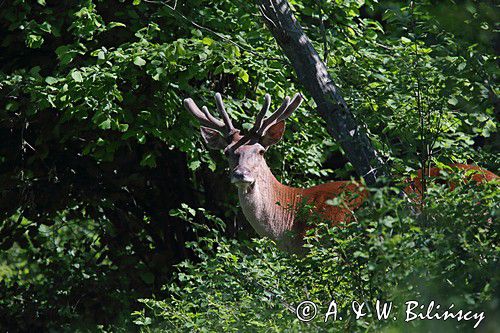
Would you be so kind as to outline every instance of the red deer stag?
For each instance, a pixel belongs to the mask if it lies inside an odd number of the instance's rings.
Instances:
[[[323,217],[331,221],[333,225],[350,220],[353,211],[361,205],[367,194],[359,185],[349,181],[335,181],[304,189],[283,185],[273,175],[264,158],[264,154],[270,146],[280,141],[285,129],[285,121],[302,102],[302,95],[296,94],[292,100],[287,96],[279,108],[269,116],[265,117],[271,103],[270,95],[266,93],[262,109],[258,114],[254,125],[246,135],[241,135],[239,130],[234,127],[222,100],[221,96],[218,92],[215,96],[217,109],[223,121],[214,117],[205,106],[200,109],[191,98],[184,99],[184,107],[201,122],[201,135],[207,146],[212,149],[223,149],[226,156],[229,161],[231,182],[237,186],[239,198],[244,215],[259,235],[268,237],[274,240],[280,248],[293,252],[301,252],[302,239],[306,229],[306,223],[296,215],[301,205],[306,204],[312,206]],[[325,202],[343,194],[350,194],[345,206],[330,206]],[[497,177],[493,173],[476,167],[471,167],[483,171],[488,180]],[[417,179],[410,191],[418,191],[420,183]],[[431,173],[438,173],[437,169],[432,169]],[[463,164],[461,168],[472,168]]]

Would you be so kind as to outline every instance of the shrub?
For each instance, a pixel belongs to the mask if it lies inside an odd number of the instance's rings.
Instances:
[[[139,300],[144,304],[142,310],[134,312],[135,322],[143,332],[171,331],[220,332],[251,332],[264,330],[268,332],[367,331],[442,331],[471,330],[477,321],[435,320],[416,320],[405,322],[405,301],[416,300],[421,304],[429,304],[433,299],[444,311],[453,303],[455,310],[485,311],[485,318],[479,325],[484,329],[492,331],[498,324],[499,253],[497,212],[500,195],[497,184],[486,184],[479,186],[465,184],[452,191],[442,186],[433,185],[429,190],[426,205],[421,214],[415,215],[408,209],[406,201],[391,194],[394,189],[388,188],[373,190],[371,198],[362,210],[356,212],[356,222],[332,228],[324,221],[309,231],[306,240],[307,254],[303,256],[290,255],[276,250],[275,245],[267,239],[240,241],[223,237],[223,222],[200,209],[196,212],[215,222],[218,228],[212,229],[193,222],[194,215],[184,214],[185,219],[199,232],[204,232],[190,247],[197,253],[198,261],[185,261],[177,265],[177,272],[171,282],[164,287],[169,296],[164,299],[152,298]],[[298,320],[294,310],[300,302],[308,299],[317,305],[318,313],[316,318],[307,323]],[[393,308],[389,320],[378,320],[374,306],[377,299],[383,302],[393,301]],[[336,301],[342,320],[333,321],[333,316],[325,323],[325,315],[332,300]],[[366,316],[356,319],[350,308],[352,301],[365,302]]]

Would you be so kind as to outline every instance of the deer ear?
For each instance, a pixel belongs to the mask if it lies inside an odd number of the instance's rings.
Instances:
[[[275,144],[280,141],[284,133],[285,129],[285,121],[281,120],[267,129],[266,133],[262,137],[259,142],[265,147],[271,146],[271,145]]]
[[[222,135],[217,131],[207,127],[201,126],[200,129],[201,135],[208,148],[213,149],[224,149],[227,145]]]

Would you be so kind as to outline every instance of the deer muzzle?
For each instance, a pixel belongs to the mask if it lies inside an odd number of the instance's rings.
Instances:
[[[238,168],[233,171],[231,175],[231,183],[232,183],[239,187],[240,186],[248,186],[254,183],[255,179],[250,175],[250,171],[246,169]]]

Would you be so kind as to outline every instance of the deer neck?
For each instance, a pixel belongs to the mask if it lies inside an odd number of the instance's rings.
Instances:
[[[239,198],[243,213],[249,222],[260,236],[266,236],[276,241],[279,244],[288,242],[287,233],[294,230],[295,207],[301,199],[302,189],[295,188],[283,185],[276,179],[267,165],[265,166],[256,179],[253,185],[247,188],[238,188]]]

